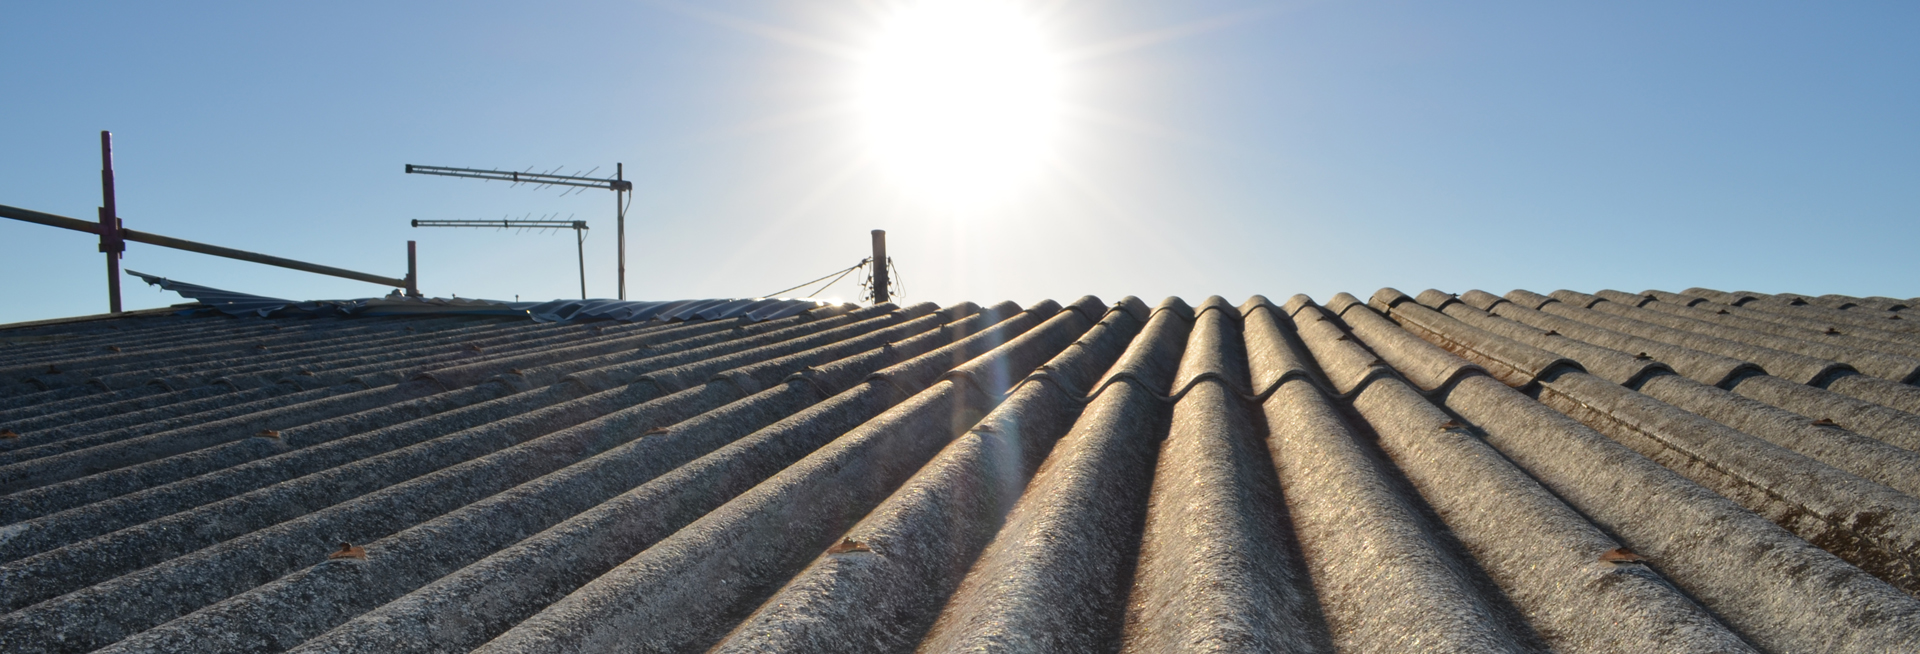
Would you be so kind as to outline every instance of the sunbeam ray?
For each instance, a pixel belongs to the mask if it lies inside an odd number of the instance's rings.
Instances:
[[[1064,66],[1193,37],[1247,23],[1292,9],[1292,6],[1276,6],[1238,11],[1182,24],[1120,37],[1062,52],[1059,56]]]
[[[671,0],[650,0],[647,4],[669,12],[741,33],[761,37],[772,41],[802,48],[819,53],[855,61],[859,60],[861,53],[858,49],[834,40],[782,27],[759,23]]]

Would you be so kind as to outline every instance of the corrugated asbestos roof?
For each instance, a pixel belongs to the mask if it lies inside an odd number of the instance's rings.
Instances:
[[[302,302],[234,292],[128,271],[147,283],[198,301],[206,308],[233,316],[290,317],[353,316],[513,316],[544,322],[564,322],[578,320],[608,320],[621,322],[708,320],[743,317],[756,321],[788,317],[830,304],[820,300],[781,298],[759,298],[659,301],[635,301],[602,299],[556,300],[541,302],[512,302],[476,299],[407,297],[396,290],[386,297]]]
[[[546,323],[477,316],[277,319],[173,314],[0,330],[0,652],[1094,651],[1341,651],[1920,652],[1920,315],[1907,300],[1717,292],[1404,294],[1385,288],[1370,299],[1182,300],[896,307],[827,306],[779,319]]]

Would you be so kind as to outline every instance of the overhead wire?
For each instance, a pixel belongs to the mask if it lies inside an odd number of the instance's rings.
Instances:
[[[817,289],[803,298],[811,298],[827,289],[859,268],[861,266],[856,266],[842,273],[831,281]],[[864,261],[861,265],[865,265]]]
[[[904,287],[901,283],[901,278],[893,259],[889,256],[886,261],[887,267],[890,272],[890,296],[904,296]]]
[[[842,277],[868,264],[871,259],[867,257],[853,266],[839,271],[832,272],[815,279],[759,297],[775,297],[787,292],[802,288],[838,275]],[[825,285],[819,290],[825,290]],[[834,281],[838,281],[837,277]]]

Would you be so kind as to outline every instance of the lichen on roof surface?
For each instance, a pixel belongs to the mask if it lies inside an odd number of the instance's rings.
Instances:
[[[1907,300],[1698,290],[1377,294],[1353,297],[1103,303],[844,305],[661,312],[667,319],[535,321],[504,315],[225,315],[206,310],[0,328],[0,652],[1191,651],[1920,652],[1920,312]]]

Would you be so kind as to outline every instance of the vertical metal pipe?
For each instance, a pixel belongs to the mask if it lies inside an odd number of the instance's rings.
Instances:
[[[587,299],[586,282],[586,278],[584,264],[584,223],[577,222],[575,227],[579,260],[579,268],[581,295],[582,300]]]
[[[617,225],[618,257],[617,261],[618,291],[618,299],[627,300],[625,278],[625,253],[624,218],[627,204],[623,201],[626,194],[630,192],[630,187],[616,184]],[[624,181],[623,172],[623,163],[616,162],[616,181]]]
[[[885,231],[876,229],[872,231],[873,299],[874,304],[882,304],[890,301],[888,286],[888,274]]]
[[[100,251],[106,254],[108,291],[111,314],[122,313],[119,260],[125,248],[116,206],[115,187],[112,159],[111,132],[103,130],[101,134],[103,205],[99,210]]]
[[[408,262],[405,291],[408,297],[421,297],[418,290],[417,267],[417,254],[416,241],[411,240],[407,241],[407,258]]]

